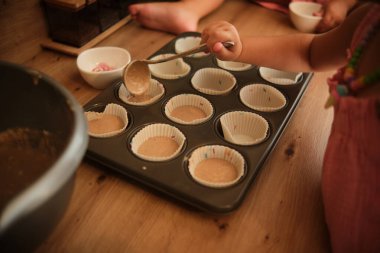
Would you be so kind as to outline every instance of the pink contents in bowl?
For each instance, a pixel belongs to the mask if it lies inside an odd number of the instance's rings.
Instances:
[[[95,67],[95,68],[92,69],[93,72],[97,72],[106,71],[114,70],[115,68],[110,66],[106,63],[102,62],[98,63],[97,63]]]

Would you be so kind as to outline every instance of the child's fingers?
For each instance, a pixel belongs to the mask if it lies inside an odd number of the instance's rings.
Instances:
[[[240,51],[236,49],[241,48],[240,43],[240,39],[237,31],[235,27],[229,23],[224,21],[219,21],[208,26],[203,30],[201,38],[201,43],[206,43],[208,47],[210,52],[215,54],[219,59],[224,60],[229,60],[236,59],[238,56]],[[239,42],[239,47],[234,46],[228,49],[224,47],[222,43],[228,41]]]
[[[222,43],[221,42],[217,42],[217,44],[216,42],[212,48],[212,51],[216,53],[217,53],[221,52],[224,47]]]
[[[213,53],[215,54],[218,59],[223,60],[232,60],[236,58],[236,54],[233,50],[233,46],[232,48],[227,48],[221,43],[223,42],[218,42],[214,44],[212,48]]]
[[[323,18],[319,24],[317,28],[317,31],[320,32],[326,32],[326,31],[330,30],[335,27],[341,23],[340,19],[335,16],[331,15],[330,13],[326,13],[323,17]]]

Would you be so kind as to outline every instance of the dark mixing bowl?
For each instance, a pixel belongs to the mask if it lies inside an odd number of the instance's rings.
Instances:
[[[82,108],[70,93],[60,84],[40,72],[17,65],[0,61],[0,252],[28,252],[36,248],[48,235],[61,218],[70,200],[74,184],[75,172],[85,153],[88,142],[87,127]]]

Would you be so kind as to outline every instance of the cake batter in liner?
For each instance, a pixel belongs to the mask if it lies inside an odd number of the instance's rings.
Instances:
[[[205,98],[201,96],[193,94],[181,94],[173,97],[166,103],[165,108],[165,115],[171,120],[177,123],[191,125],[199,124],[204,122],[210,119],[213,114],[214,110],[212,104]],[[193,121],[186,121],[176,117],[172,116],[173,110],[177,108],[183,106],[193,106],[201,110],[205,113],[205,117],[192,120]]]
[[[141,96],[135,96],[130,93],[129,92],[123,84],[119,86],[118,94],[119,98],[124,102],[128,104],[133,105],[142,106],[151,104],[155,102],[163,96],[165,91],[164,87],[161,83],[154,79],[150,79],[150,85],[146,93]]]
[[[144,127],[135,134],[131,141],[131,149],[134,154],[142,159],[150,161],[164,161],[169,160],[177,156],[183,148],[186,138],[180,130],[175,127],[168,124],[155,123]],[[166,137],[170,138],[175,141],[178,145],[178,147],[171,155],[167,156],[149,156],[142,154],[138,152],[140,146],[151,137]],[[162,145],[157,145],[157,149],[165,148]]]
[[[236,84],[236,78],[232,74],[225,70],[216,68],[204,68],[197,71],[192,78],[191,81],[192,84],[195,89],[205,94],[214,95],[220,95],[225,94],[232,90]]]
[[[115,136],[119,134],[125,130],[129,123],[127,110],[123,107],[119,105],[113,103],[109,103],[105,108],[103,112],[99,112],[89,111],[85,112],[85,116],[86,116],[88,122],[92,120],[100,119],[105,115],[112,115],[116,116],[121,119],[123,123],[123,127],[117,130],[104,133],[101,134],[88,131],[88,134],[93,137],[104,138]]]
[[[240,90],[240,98],[243,103],[248,107],[255,110],[265,112],[271,112],[281,110],[286,104],[286,99],[284,95],[277,89],[269,85],[261,84],[251,84],[244,87]]]
[[[195,181],[205,186],[215,188],[221,188],[231,186],[237,183],[243,176],[245,172],[245,162],[243,157],[240,153],[233,149],[226,146],[216,145],[209,145],[198,148],[192,152],[188,162],[188,169],[190,174]],[[210,170],[214,176],[214,180],[210,181],[199,177],[196,174],[197,167],[202,161],[213,158],[221,159],[229,163],[234,167],[235,171],[235,176],[233,180],[223,182],[219,180],[225,172],[221,167],[215,167]]]

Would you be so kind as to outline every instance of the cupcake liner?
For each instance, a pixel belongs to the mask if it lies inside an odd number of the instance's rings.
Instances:
[[[268,132],[269,126],[268,122],[261,116],[257,114],[249,112],[241,111],[235,111],[224,114],[220,119],[224,137],[229,142],[240,145],[251,145],[260,143],[265,140]]]
[[[208,145],[196,149],[192,153],[189,159],[188,168],[190,174],[195,181],[205,186],[216,188],[221,188],[230,186],[236,184],[243,176],[245,172],[244,168],[245,166],[245,162],[243,157],[240,153],[235,150],[225,146],[217,145]],[[214,168],[208,167],[208,171],[204,171],[200,172],[198,165],[202,162],[206,160],[211,161],[208,159],[220,159],[228,163],[234,167],[235,171],[233,172],[227,170],[226,166],[218,166]],[[228,176],[228,179],[223,178],[224,176]],[[202,172],[202,175],[198,174]]]
[[[225,70],[214,68],[204,68],[197,71],[192,78],[191,81],[192,84],[195,89],[203,93],[211,95],[218,95],[225,94],[232,90],[236,84],[236,78],[232,74]]]
[[[117,135],[124,131],[128,125],[129,121],[128,118],[128,114],[125,108],[119,105],[111,103],[106,106],[104,111],[102,112],[96,112],[92,111],[84,112],[88,122],[92,120],[100,120],[105,115],[111,115],[116,116],[121,119],[124,125],[123,127],[117,130],[101,133],[95,133],[88,131],[88,134],[91,136],[101,138],[105,138]]]
[[[262,84],[252,84],[244,87],[240,90],[240,97],[242,102],[248,107],[255,110],[259,111],[268,112],[277,111],[283,108],[286,104],[286,99],[284,95],[280,91],[273,87],[268,85]]]
[[[177,123],[191,125],[199,124],[206,121],[212,117],[214,110],[210,102],[206,99],[201,96],[193,94],[181,94],[171,98],[165,105],[165,113],[168,118],[173,121]],[[191,106],[201,110],[204,114],[204,117],[200,118],[196,118],[189,120],[185,120],[178,117],[173,116],[172,113],[177,109],[186,106]],[[192,108],[187,108],[190,110]]]
[[[301,72],[289,72],[263,67],[259,67],[259,72],[262,78],[267,81],[275,84],[282,85],[290,85],[295,84],[301,80],[302,74]]]
[[[178,54],[196,47],[200,45],[201,39],[200,37],[192,36],[188,36],[190,37],[185,37],[177,39],[175,43],[175,52]],[[200,52],[188,56],[186,57],[191,57],[198,58],[203,57],[208,55],[208,54],[204,52]]]
[[[148,65],[150,70],[153,75],[159,78],[166,79],[177,79],[187,75],[190,71],[191,70],[190,66],[186,63],[184,62],[182,58],[178,58],[166,62],[151,64]],[[163,54],[152,57],[152,60],[160,59],[168,57],[173,55],[175,54]]]
[[[217,59],[216,58],[217,65],[222,68],[227,70],[234,71],[244,71],[252,68],[253,66],[254,65],[239,62],[229,61],[224,61]]]
[[[173,158],[178,155],[184,145],[186,138],[180,130],[171,125],[165,124],[155,123],[157,124],[152,124],[145,127],[135,134],[131,141],[131,149],[134,154],[141,158],[145,160],[152,161],[165,161]],[[178,148],[174,152],[169,155],[160,155],[159,153],[163,151],[163,145],[157,142],[157,148],[153,147],[157,153],[156,155],[148,155],[139,153],[139,148],[147,141],[154,137],[165,137],[169,138],[174,141],[178,144]]]
[[[159,99],[164,95],[165,90],[162,84],[156,80],[152,79],[151,79],[149,88],[148,89],[142,96],[135,96],[130,93],[129,92],[124,85],[120,85],[118,92],[118,95],[121,100],[126,103],[132,105],[142,106],[151,104],[155,102]]]

